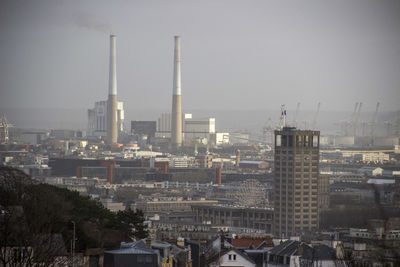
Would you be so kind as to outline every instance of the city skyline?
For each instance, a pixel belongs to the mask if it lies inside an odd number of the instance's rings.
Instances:
[[[168,110],[171,102],[173,45],[171,41],[174,35],[182,35],[182,98],[183,110],[198,109],[278,109],[282,102],[292,109],[301,101],[303,110],[315,110],[318,102],[322,102],[322,110],[352,110],[355,102],[364,102],[364,111],[372,111],[379,100],[382,111],[396,109],[399,96],[399,48],[400,36],[397,31],[400,20],[396,15],[400,7],[398,3],[389,1],[382,4],[361,2],[315,3],[306,6],[305,2],[293,3],[261,2],[257,1],[247,4],[239,2],[215,2],[189,3],[174,1],[167,5],[155,2],[124,4],[120,1],[111,6],[106,1],[94,6],[93,1],[84,1],[73,5],[66,2],[40,1],[33,3],[22,1],[6,1],[2,13],[1,34],[4,46],[0,56],[6,64],[2,64],[0,84],[2,95],[0,104],[2,108],[87,108],[97,99],[105,98],[108,81],[108,36],[111,32],[119,38],[117,58],[118,66],[119,99],[125,102],[128,109],[154,108]]]
[[[283,1],[269,0],[139,1],[79,0],[3,0],[0,11],[0,162],[0,266],[114,266],[184,267],[327,266],[400,266],[400,71],[400,1],[317,1],[313,0]]]

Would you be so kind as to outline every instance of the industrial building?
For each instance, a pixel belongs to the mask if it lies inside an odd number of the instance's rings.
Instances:
[[[215,118],[193,118],[192,114],[187,113],[183,115],[181,120],[183,132],[182,133],[183,142],[188,145],[198,142],[204,143],[225,144],[229,143],[229,133],[216,133],[216,127]],[[172,121],[171,113],[162,113],[158,119],[157,122],[155,137],[160,138],[171,138],[172,135],[171,130],[171,119]]]
[[[139,146],[143,146],[151,143],[155,136],[157,128],[157,122],[155,121],[131,121],[131,134],[133,135],[137,138],[137,142]]]
[[[319,164],[319,140],[320,132],[308,130],[297,130],[293,127],[284,127],[280,130],[275,131],[275,184],[274,195],[275,199],[274,204],[274,235],[278,237],[287,237],[318,229],[319,225],[318,194]]]
[[[146,135],[149,137],[154,137],[157,129],[157,122],[155,121],[131,121],[131,133],[134,134]]]
[[[215,144],[218,145],[229,144],[230,142],[229,133],[218,133],[218,131],[215,135]]]
[[[194,119],[190,116],[189,118],[185,118],[184,123],[184,137],[185,143],[191,143],[195,142],[200,139],[206,139],[208,143],[209,142],[213,142],[215,139],[215,118],[202,118]]]
[[[111,145],[117,143],[119,134],[123,129],[124,112],[123,111],[123,103],[117,101],[117,83],[116,60],[116,35],[110,35],[110,47],[109,70],[109,80],[108,97],[107,101],[102,101],[96,102],[94,108],[88,110],[88,136],[97,136],[106,137],[107,144]]]
[[[162,113],[158,119],[157,122],[157,132],[161,134],[164,133],[168,133],[169,137],[170,136],[171,128],[171,113]]]
[[[107,134],[107,101],[96,101],[94,107],[94,108],[88,110],[88,121],[87,136],[94,136],[106,138]],[[122,101],[117,101],[117,123],[118,133],[121,133],[124,129],[124,110]]]

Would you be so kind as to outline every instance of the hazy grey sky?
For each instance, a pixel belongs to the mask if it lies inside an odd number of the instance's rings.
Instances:
[[[173,35],[182,35],[182,91],[183,109],[279,109],[281,103],[286,103],[289,108],[294,109],[297,101],[301,102],[302,109],[316,109],[317,102],[321,101],[323,110],[352,110],[356,101],[364,102],[363,110],[373,110],[378,100],[383,110],[399,109],[400,91],[400,1],[265,1],[202,0],[198,1],[82,1],[2,0],[0,7],[0,104],[1,108],[22,107],[34,107],[88,108],[93,106],[94,101],[106,99],[108,82],[109,33],[117,34],[118,99],[124,101],[127,109],[155,108],[169,110],[172,102]]]

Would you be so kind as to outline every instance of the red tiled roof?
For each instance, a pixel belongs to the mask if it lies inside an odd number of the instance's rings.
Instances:
[[[232,240],[232,245],[237,248],[241,248],[243,247],[248,248],[252,245],[253,248],[256,248],[266,239],[262,238],[255,238],[244,237],[240,238],[237,238]]]

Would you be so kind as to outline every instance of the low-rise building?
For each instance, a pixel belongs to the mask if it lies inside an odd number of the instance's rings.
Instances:
[[[345,262],[341,259],[337,257],[337,251],[334,249],[325,245],[320,245],[313,247],[303,242],[298,241],[294,240],[287,240],[269,251],[267,260],[268,266],[275,267],[281,267],[286,266],[290,267],[301,266],[318,266],[325,267],[346,266]]]
[[[244,253],[239,251],[239,250],[232,248],[223,252],[218,259],[210,264],[211,267],[254,267],[256,266],[255,262]]]
[[[273,209],[269,208],[241,207],[237,206],[215,205],[196,205],[192,207],[194,219],[195,223],[200,223],[211,224],[215,226],[225,226],[232,230],[242,232],[249,232],[256,231],[262,233],[272,233],[273,213]]]

